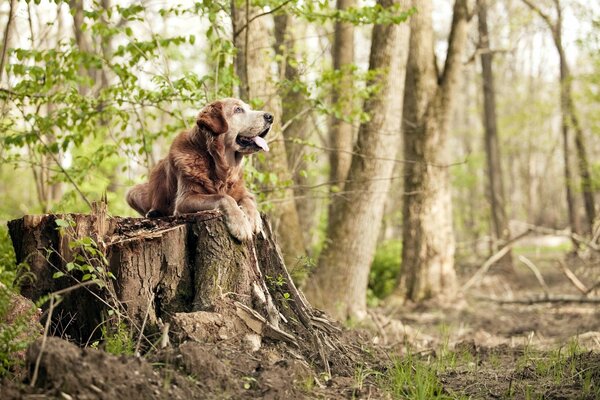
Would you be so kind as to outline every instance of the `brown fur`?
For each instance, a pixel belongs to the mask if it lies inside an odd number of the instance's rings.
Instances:
[[[241,145],[235,140],[239,137],[252,138],[258,135],[265,136],[272,122],[272,116],[266,112],[250,110],[249,106],[237,99],[225,99],[209,104],[201,110],[193,128],[178,135],[172,143],[168,155],[157,164],[151,172],[149,182],[135,186],[127,193],[127,203],[139,213],[148,217],[154,217],[196,212],[205,210],[218,209],[224,214],[226,223],[232,235],[241,240],[248,240],[255,233],[261,230],[262,224],[253,195],[247,191],[243,181],[241,160],[243,155],[252,153],[260,149],[258,146]]]

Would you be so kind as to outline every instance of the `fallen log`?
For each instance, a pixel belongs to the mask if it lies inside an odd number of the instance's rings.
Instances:
[[[103,326],[124,322],[144,341],[140,343],[146,348],[166,343],[164,335],[168,333],[170,341],[181,343],[186,340],[210,342],[239,338],[254,351],[265,341],[282,342],[329,373],[331,366],[353,369],[353,354],[338,338],[341,330],[321,312],[311,307],[291,280],[267,219],[263,230],[251,242],[241,243],[229,234],[220,213],[215,211],[156,219],[109,217],[101,209],[90,215],[79,214],[26,216],[8,223],[18,263],[28,263],[33,280],[21,280],[21,294],[35,301],[56,292],[63,293],[59,302],[53,305],[51,319],[52,333],[84,344],[100,339]],[[98,285],[81,285],[85,279],[97,281]],[[73,291],[64,289],[80,284]]]

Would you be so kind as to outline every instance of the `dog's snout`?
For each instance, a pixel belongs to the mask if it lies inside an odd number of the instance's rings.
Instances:
[[[264,118],[268,123],[272,123],[273,121],[273,115],[269,113],[266,113],[264,114]]]

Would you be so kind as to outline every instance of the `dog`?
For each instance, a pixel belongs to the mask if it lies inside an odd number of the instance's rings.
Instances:
[[[126,196],[127,203],[140,214],[149,218],[176,215],[216,209],[222,211],[228,231],[240,241],[250,240],[254,234],[262,230],[262,222],[254,197],[246,188],[243,180],[242,157],[260,151],[270,151],[265,138],[273,125],[273,115],[267,112],[252,110],[249,105],[238,99],[226,98],[207,104],[198,114],[193,128],[178,135],[172,143],[167,157],[159,161],[150,173],[149,182],[137,185],[130,189]]]

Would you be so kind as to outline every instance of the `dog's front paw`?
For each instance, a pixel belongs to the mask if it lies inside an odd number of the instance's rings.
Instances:
[[[248,241],[252,239],[253,233],[253,228],[250,223],[244,215],[240,213],[240,216],[230,217],[226,218],[226,224],[228,229],[232,236],[241,241]]]
[[[243,208],[243,210],[252,228],[253,233],[257,233],[261,232],[263,228],[263,224],[262,219],[260,213],[255,209],[257,208],[251,208],[249,209]]]

